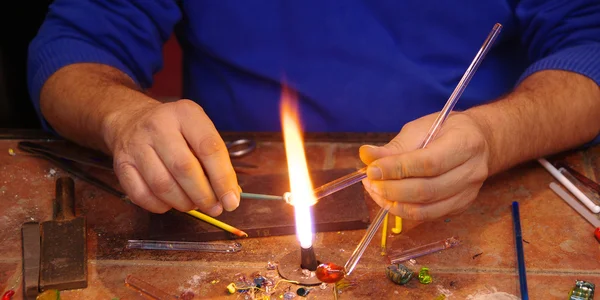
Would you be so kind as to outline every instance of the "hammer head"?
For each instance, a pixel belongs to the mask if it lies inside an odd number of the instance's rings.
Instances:
[[[40,275],[40,290],[44,291],[51,289],[61,290],[78,289],[87,287],[86,221],[83,217],[74,217],[74,184],[72,179],[68,177],[58,178],[56,186],[55,213],[54,220],[43,222],[41,226],[41,252]]]

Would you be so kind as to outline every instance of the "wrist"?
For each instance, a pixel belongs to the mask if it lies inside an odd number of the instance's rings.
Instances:
[[[135,120],[140,118],[143,113],[161,104],[161,102],[151,98],[144,96],[142,97],[130,102],[128,105],[116,108],[106,113],[103,117],[101,123],[101,134],[107,151],[111,154],[113,154],[119,137],[123,134],[123,130],[132,126]]]
[[[501,157],[497,139],[495,137],[495,132],[491,123],[484,110],[478,109],[478,107],[467,110],[463,112],[472,119],[479,129],[483,137],[486,147],[488,153],[488,157],[487,162],[488,172],[490,176],[494,174],[499,172],[502,168],[502,155]]]

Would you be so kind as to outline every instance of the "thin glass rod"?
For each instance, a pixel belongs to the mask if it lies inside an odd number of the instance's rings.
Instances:
[[[453,108],[460,97],[487,53],[495,41],[501,31],[502,25],[497,22],[491,31],[469,67],[466,71],[456,88],[447,101],[445,106],[439,114],[422,143],[421,148],[426,147],[429,142],[434,139]],[[350,257],[345,266],[346,275],[350,275],[356,266],[373,237],[378,230],[388,212],[391,207],[387,206],[380,209],[372,224],[368,227],[364,237],[359,243],[357,247]],[[344,182],[339,182],[338,185],[344,185]],[[329,187],[333,189],[334,187]]]

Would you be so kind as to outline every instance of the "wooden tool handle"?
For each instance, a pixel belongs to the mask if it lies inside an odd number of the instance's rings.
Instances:
[[[75,216],[74,206],[75,200],[74,182],[72,178],[68,177],[59,177],[56,182],[56,193],[54,211],[54,220],[66,220],[73,219]]]

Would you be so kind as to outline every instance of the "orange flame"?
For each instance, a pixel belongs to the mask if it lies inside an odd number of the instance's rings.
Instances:
[[[316,198],[313,192],[313,187],[310,179],[306,157],[303,142],[303,137],[300,123],[298,115],[299,108],[296,94],[286,86],[283,85],[281,99],[281,118],[284,142],[286,153],[292,200],[295,212],[296,234],[302,248],[309,248],[312,246],[313,228],[313,222],[310,207],[316,203]]]

